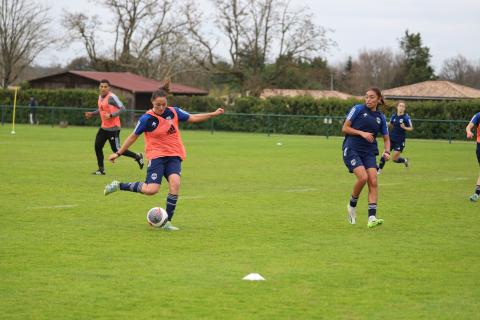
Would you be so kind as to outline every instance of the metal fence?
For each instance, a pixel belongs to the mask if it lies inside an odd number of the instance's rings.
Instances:
[[[327,138],[331,136],[340,136],[344,117],[324,115],[288,115],[266,114],[226,113],[221,117],[214,118],[202,124],[182,124],[183,128],[197,130],[224,131],[254,132],[268,134],[293,134],[325,136]],[[411,138],[436,139],[448,140],[451,144],[452,140],[465,140],[465,127],[469,120],[416,119],[412,119],[415,130],[407,135]],[[36,110],[36,117],[39,123],[53,126],[60,125],[99,126],[99,119],[88,120],[84,118],[84,112],[94,109],[63,107],[48,107],[38,106]],[[133,127],[138,119],[145,111],[127,109],[122,116],[122,123],[124,127]],[[16,106],[16,123],[29,123],[30,106]],[[10,123],[12,119],[12,106],[0,106],[1,114],[1,124]]]

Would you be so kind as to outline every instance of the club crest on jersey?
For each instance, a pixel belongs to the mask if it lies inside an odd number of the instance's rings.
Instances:
[[[157,122],[153,122],[152,125],[152,127],[156,128],[155,127],[157,126]]]
[[[171,116],[169,116],[164,119],[168,120],[172,120]]]
[[[157,178],[157,173],[152,173],[151,175],[151,179],[154,180],[158,179]]]
[[[356,165],[356,160],[354,159],[351,160],[351,165],[354,166]]]
[[[367,112],[366,114],[365,112],[363,115],[364,118],[368,116]]]
[[[376,119],[378,124],[382,123],[381,122],[381,120],[378,116]]]

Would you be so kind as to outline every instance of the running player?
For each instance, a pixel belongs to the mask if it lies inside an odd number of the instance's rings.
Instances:
[[[350,201],[347,207],[348,214],[347,218],[351,224],[356,224],[356,208],[358,199],[364,186],[368,183],[368,228],[372,228],[382,224],[385,220],[376,218],[378,194],[377,177],[377,169],[376,156],[379,154],[376,137],[380,132],[383,136],[385,149],[382,156],[388,161],[390,157],[390,143],[386,119],[384,115],[379,109],[380,106],[385,104],[381,92],[378,88],[371,88],[366,91],[365,103],[353,107],[348,114],[342,128],[342,133],[346,134],[343,146],[343,160],[350,172],[355,174],[357,180],[354,186]]]
[[[179,193],[181,174],[181,162],[186,158],[186,154],[179,130],[179,122],[197,123],[206,121],[211,118],[223,114],[225,110],[218,108],[215,112],[199,114],[190,114],[177,107],[168,106],[167,97],[169,86],[169,81],[158,91],[153,93],[152,100],[153,108],[148,111],[140,118],[134,131],[126,140],[122,146],[117,152],[110,155],[109,160],[113,162],[119,157],[144,133],[146,158],[148,159],[148,168],[145,182],[137,182],[123,183],[114,181],[105,187],[104,194],[107,195],[118,190],[141,193],[147,195],[153,195],[158,193],[163,176],[168,181],[169,191],[166,201],[166,210],[168,214],[168,221],[162,228],[168,230],[179,230],[171,224],[177,202]]]
[[[98,110],[91,112],[85,112],[85,116],[88,120],[94,116],[100,115],[101,119],[101,127],[97,133],[95,141],[95,150],[97,159],[98,169],[92,174],[99,175],[105,175],[104,164],[104,159],[103,148],[106,142],[109,141],[112,151],[115,152],[120,148],[120,130],[121,126],[120,119],[120,115],[125,109],[124,105],[117,96],[110,91],[110,84],[108,80],[101,80],[99,84],[99,89],[100,93],[98,101]],[[139,154],[126,150],[124,153],[125,156],[135,159],[141,170],[144,165],[143,156],[140,152]]]
[[[472,129],[476,126],[477,145],[476,150],[477,159],[480,166],[480,112],[473,116],[466,128],[466,134],[468,139],[472,139],[473,137]],[[479,200],[480,196],[480,174],[477,180],[475,192],[470,198],[471,202],[476,202]]]
[[[407,168],[409,163],[408,158],[404,158],[400,157],[405,147],[406,136],[406,132],[410,132],[413,131],[413,125],[409,115],[405,112],[406,106],[404,102],[400,101],[397,106],[397,112],[392,115],[390,121],[389,126],[391,130],[390,134],[391,148],[394,152],[392,156],[393,162],[398,163],[403,163]],[[378,173],[379,174],[381,173],[385,165],[385,159],[381,156]]]

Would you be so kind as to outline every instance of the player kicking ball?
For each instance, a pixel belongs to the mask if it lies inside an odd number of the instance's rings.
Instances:
[[[220,107],[215,112],[199,114],[190,114],[177,107],[170,107],[167,103],[167,95],[169,91],[169,80],[161,89],[153,93],[151,100],[153,107],[140,118],[133,132],[126,140],[118,151],[109,156],[109,160],[114,163],[139,137],[143,132],[145,140],[145,151],[148,162],[147,176],[145,182],[125,182],[113,181],[105,187],[104,194],[108,195],[117,191],[124,191],[140,193],[146,195],[154,195],[159,191],[163,176],[168,181],[169,191],[166,201],[166,209],[168,216],[168,222],[161,228],[174,231],[179,229],[171,224],[173,218],[179,195],[181,175],[181,163],[186,157],[186,153],[179,130],[179,122],[198,123],[206,121],[212,118],[223,114],[224,110]]]

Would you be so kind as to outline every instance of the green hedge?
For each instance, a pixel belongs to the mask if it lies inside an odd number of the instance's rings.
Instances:
[[[308,96],[291,98],[287,97],[273,97],[265,100],[253,97],[239,97],[231,104],[227,105],[220,99],[206,96],[196,97],[175,96],[170,98],[170,102],[181,107],[190,112],[207,112],[223,106],[229,114],[215,119],[211,122],[195,125],[183,125],[187,128],[210,130],[236,131],[295,134],[326,135],[340,135],[342,120],[348,110],[354,105],[363,102],[359,100],[317,99]],[[408,137],[432,139],[464,139],[464,128],[470,118],[476,113],[480,111],[480,100],[461,101],[423,101],[407,102],[407,111],[414,120],[415,130]],[[17,99],[17,122],[22,123],[28,122],[28,102],[31,95],[35,96],[40,106],[66,106],[74,109],[55,108],[51,110],[39,108],[37,114],[40,123],[56,124],[65,119],[70,125],[99,125],[99,119],[89,120],[84,119],[83,114],[84,110],[79,108],[96,109],[98,94],[97,90],[47,90],[29,89],[19,91]],[[11,118],[11,107],[13,100],[13,91],[5,90],[0,90],[0,104],[7,107],[2,107],[2,116],[4,121],[9,122]],[[133,126],[142,112],[129,112],[122,117],[122,123],[126,126]],[[394,109],[395,101],[389,101],[390,108],[385,112],[388,118]],[[325,118],[333,118],[331,125],[325,122]],[[444,120],[458,120],[446,122]],[[427,120],[439,120],[432,122]]]
[[[67,107],[90,108],[94,109],[97,107],[98,97],[98,90],[92,90],[66,89],[60,90],[29,89],[24,90],[19,90],[17,96],[17,105],[22,106],[28,106],[31,95],[35,97],[39,106],[63,106]],[[0,105],[13,105],[14,95],[14,90],[0,90]]]

